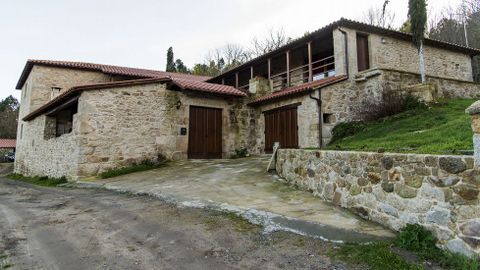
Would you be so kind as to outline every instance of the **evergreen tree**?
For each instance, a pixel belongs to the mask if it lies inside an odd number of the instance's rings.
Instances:
[[[19,107],[19,103],[17,99],[12,96],[10,96],[0,101],[0,138],[7,138],[12,139],[16,138],[17,126]]]
[[[187,67],[186,67],[181,59],[177,59],[175,63],[175,66],[176,72],[183,73],[189,73],[189,71]]]
[[[167,51],[167,58],[166,71],[169,72],[177,72],[174,60],[174,56],[173,49],[171,46]]]
[[[411,29],[413,40],[413,42],[417,48],[419,57],[419,66],[421,77],[421,82],[426,83],[425,65],[424,56],[424,38],[427,20],[426,0],[409,0],[408,10],[408,14],[409,20],[411,24]]]

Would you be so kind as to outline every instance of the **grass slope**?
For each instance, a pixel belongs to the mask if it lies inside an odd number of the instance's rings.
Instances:
[[[433,105],[429,108],[422,108],[404,112],[394,116],[371,122],[366,123],[354,134],[331,143],[327,148],[335,150],[346,150],[375,151],[383,147],[387,152],[408,152],[438,154],[458,153],[458,150],[469,150],[473,149],[472,137],[472,131],[470,125],[470,116],[465,113],[465,109],[475,101],[471,99],[447,99]]]

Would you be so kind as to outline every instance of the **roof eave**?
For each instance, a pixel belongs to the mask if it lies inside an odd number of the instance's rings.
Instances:
[[[263,100],[254,101],[247,104],[247,105],[252,107],[256,107],[271,103],[276,102],[294,97],[298,97],[299,96],[308,94],[319,89],[320,89],[348,80],[348,76],[339,76],[338,78],[332,81],[322,84],[315,86],[313,86],[301,91],[292,93]]]
[[[135,80],[130,80],[104,83],[87,85],[75,86],[69,89],[61,95],[54,99],[22,118],[23,121],[30,121],[43,114],[61,105],[66,101],[80,94],[84,91],[93,90],[98,90],[108,88],[112,88],[128,86],[147,84],[154,83],[160,83],[172,81],[170,77],[166,77],[164,78],[145,79]]]

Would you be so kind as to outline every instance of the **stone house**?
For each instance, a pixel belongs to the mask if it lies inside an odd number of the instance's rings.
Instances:
[[[410,87],[419,83],[417,52],[408,34],[342,19],[213,78],[141,69],[77,62],[34,60],[28,60],[16,88],[22,91],[20,122],[18,126],[16,172],[28,175],[66,176],[70,179],[92,176],[109,169],[163,156],[172,159],[199,158],[227,158],[238,149],[247,149],[252,155],[271,151],[273,143],[278,141],[285,148],[319,148],[330,140],[332,128],[338,123],[355,119],[354,107],[369,99],[379,100],[386,89],[413,91],[423,97],[480,97],[480,84],[473,81],[472,57],[480,54],[480,50],[430,39],[425,42],[426,66],[429,84],[427,88]]]
[[[16,140],[14,139],[4,139],[0,138],[0,162],[4,161],[5,160],[4,156],[9,153],[14,152],[15,152],[16,146]]]

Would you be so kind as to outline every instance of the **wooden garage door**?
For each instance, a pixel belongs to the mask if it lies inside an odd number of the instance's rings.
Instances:
[[[264,112],[265,120],[265,152],[272,152],[274,143],[279,142],[281,148],[298,148],[298,136],[297,113],[297,105],[292,105],[294,106],[285,107],[270,111]]]
[[[190,106],[189,121],[189,132],[188,153],[188,157],[192,159],[213,159],[222,158],[222,109],[200,107]]]

